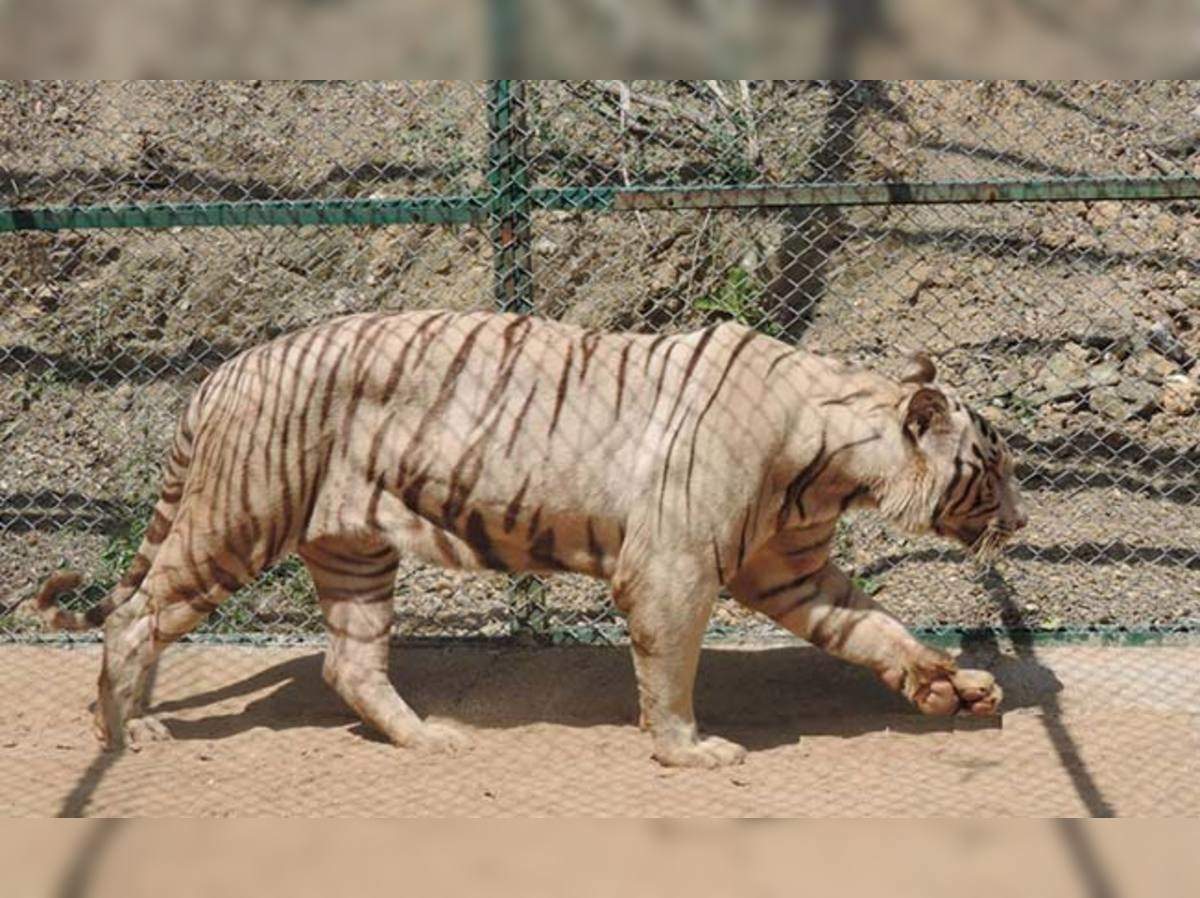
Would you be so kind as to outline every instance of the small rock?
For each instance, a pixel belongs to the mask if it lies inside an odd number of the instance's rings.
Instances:
[[[1036,404],[1042,404],[1068,398],[1087,389],[1089,385],[1088,375],[1089,371],[1088,353],[1085,349],[1073,343],[1068,343],[1052,355],[1039,373],[1030,400]]]
[[[436,264],[432,270],[437,274],[442,275],[448,274],[451,270],[453,266],[453,260],[450,255],[444,255]]]
[[[1148,341],[1149,345],[1163,355],[1174,360],[1186,360],[1189,355],[1187,348],[1179,341],[1172,319],[1164,316],[1153,325],[1148,334]]]
[[[1127,379],[1131,377],[1155,384],[1162,384],[1166,378],[1172,374],[1177,373],[1178,369],[1175,363],[1151,349],[1143,349],[1126,360],[1123,369]]]
[[[1173,293],[1166,292],[1161,295],[1160,302],[1161,308],[1166,318],[1168,318],[1174,325],[1181,316],[1185,316],[1188,310],[1187,303],[1180,297]]]
[[[664,292],[669,290],[677,284],[678,279],[675,265],[670,261],[662,261],[653,271],[650,284],[651,290],[655,292]]]
[[[1181,416],[1192,414],[1200,403],[1200,384],[1186,375],[1180,374],[1175,374],[1167,377],[1158,401],[1163,410],[1171,414]]]
[[[1095,387],[1116,385],[1120,380],[1120,372],[1116,363],[1110,362],[1104,362],[1089,369],[1087,373],[1087,380],[1090,386]]]
[[[559,247],[556,243],[548,238],[543,236],[536,239],[533,243],[532,247],[534,252],[539,255],[548,256],[553,255],[558,252]]]
[[[1000,397],[1016,393],[1028,382],[1028,377],[1024,372],[1015,367],[1004,367],[994,373],[992,377],[993,390],[991,394],[995,397]]]
[[[1089,317],[1089,333],[1084,342],[1087,346],[1118,358],[1125,358],[1136,348],[1130,320],[1117,313],[1108,311],[1100,311]]]
[[[1165,412],[1158,412],[1150,417],[1148,424],[1149,431],[1152,435],[1161,437],[1166,436],[1178,427],[1178,423],[1174,416],[1170,415]]]
[[[1088,222],[1099,231],[1107,228],[1120,218],[1122,213],[1121,204],[1115,201],[1100,201],[1093,203],[1086,214]]]
[[[1130,405],[1133,415],[1139,415],[1151,411],[1157,406],[1158,398],[1158,391],[1151,385],[1139,380],[1126,378],[1115,386],[1116,393]]]
[[[1133,416],[1130,403],[1120,396],[1114,387],[1104,387],[1093,391],[1089,394],[1088,401],[1093,410],[1111,420],[1118,421],[1123,421]]]
[[[1042,238],[1044,242],[1058,249],[1069,247],[1077,240],[1077,235],[1064,227],[1047,226],[1043,231]]]
[[[1103,386],[1092,390],[1088,399],[1093,410],[1114,421],[1121,421],[1151,413],[1158,405],[1158,392],[1155,387],[1143,381],[1126,377],[1114,386]]]
[[[1179,226],[1176,217],[1166,212],[1161,212],[1153,219],[1152,226],[1154,231],[1157,236],[1164,240],[1170,240],[1177,236],[1179,230]]]
[[[1087,349],[1074,342],[1066,342],[1051,358],[1049,365],[1054,366],[1062,366],[1062,369],[1074,371],[1088,363],[1089,355]]]

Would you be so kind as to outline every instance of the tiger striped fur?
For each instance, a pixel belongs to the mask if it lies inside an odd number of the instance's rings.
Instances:
[[[872,507],[906,531],[940,533],[988,554],[1022,524],[1007,451],[997,431],[933,381],[927,358],[902,382],[796,349],[731,322],[676,336],[594,332],[521,315],[433,312],[353,315],[300,331],[245,352],[216,370],[195,394],[178,424],[157,505],[131,569],[104,603],[80,616],[58,608],[55,597],[77,581],[56,574],[37,599],[55,627],[106,626],[96,730],[106,746],[164,731],[143,720],[147,676],[158,653],[280,557],[296,551],[310,570],[330,636],[323,676],[360,716],[399,745],[452,749],[463,742],[456,730],[422,721],[397,694],[386,676],[394,580],[401,556],[458,568],[579,572],[611,580],[615,602],[628,618],[643,725],[651,731],[656,759],[667,765],[715,766],[739,761],[744,750],[729,741],[697,735],[691,696],[703,632],[719,587],[818,646],[871,669],[925,713],[992,713],[1001,691],[985,671],[958,670],[949,656],[922,645],[830,562],[830,546],[837,518],[849,508]]]

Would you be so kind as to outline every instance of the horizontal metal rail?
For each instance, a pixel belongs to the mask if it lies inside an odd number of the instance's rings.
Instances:
[[[710,185],[635,188],[613,187],[534,188],[529,191],[529,206],[539,210],[615,212],[641,210],[773,208],[817,206],[922,205],[1118,200],[1164,201],[1200,198],[1200,178],[1109,178],[1014,181],[855,183],[821,183],[742,187]],[[509,212],[507,200],[482,193],[386,199],[349,199],[196,203],[128,204],[0,208],[0,232],[102,229],[157,229],[179,227],[258,227],[263,226],[437,224],[480,222]]]
[[[487,196],[456,196],[355,200],[269,201],[104,205],[0,209],[0,232],[100,229],[161,229],[179,227],[232,227],[338,225],[440,224],[472,221],[486,217],[489,203]]]
[[[656,188],[619,190],[613,205],[615,210],[699,208],[743,208],[766,207],[961,204],[1114,200],[1164,200],[1200,198],[1200,178],[1160,178],[1138,179],[1105,178],[1031,181],[957,182],[837,183],[731,188]]]

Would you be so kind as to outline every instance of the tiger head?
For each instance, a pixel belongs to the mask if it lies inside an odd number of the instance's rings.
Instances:
[[[978,413],[969,408],[951,392],[933,384],[937,373],[928,357],[920,353],[913,358],[913,367],[900,383],[907,394],[900,407],[900,424],[907,455],[906,472],[902,479],[907,488],[899,491],[903,506],[895,517],[913,530],[931,532],[960,541],[979,561],[991,561],[998,555],[1006,542],[1027,523],[1014,479],[1012,455],[1000,433]]]

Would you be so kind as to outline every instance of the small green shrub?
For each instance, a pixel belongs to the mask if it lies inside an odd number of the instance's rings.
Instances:
[[[759,280],[739,266],[735,266],[728,271],[722,284],[714,291],[699,298],[694,304],[695,309],[717,315],[755,329],[769,336],[783,338],[784,332],[762,308],[761,299],[764,288]]]

